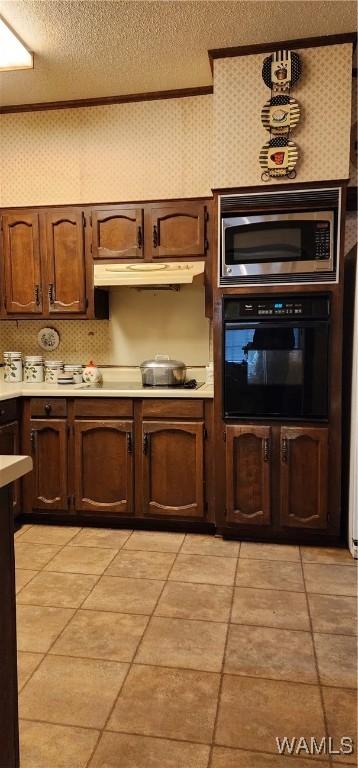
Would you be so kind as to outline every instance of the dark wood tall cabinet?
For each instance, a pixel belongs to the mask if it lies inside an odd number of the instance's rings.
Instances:
[[[47,211],[44,215],[46,232],[45,289],[45,310],[49,316],[67,313],[86,313],[86,263],[84,230],[85,226],[84,211],[71,208]]]
[[[40,253],[39,228],[39,213],[32,211],[21,211],[2,215],[4,278],[4,307],[7,315],[41,315],[43,310],[42,287],[42,267]]]

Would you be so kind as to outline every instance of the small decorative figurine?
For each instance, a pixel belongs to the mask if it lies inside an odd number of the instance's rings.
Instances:
[[[92,359],[85,368],[83,372],[83,382],[90,384],[100,384],[102,381],[102,375],[100,371],[96,366]]]

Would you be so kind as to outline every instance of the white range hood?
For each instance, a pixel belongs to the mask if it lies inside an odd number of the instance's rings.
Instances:
[[[134,287],[149,286],[158,286],[184,284],[189,284],[193,282],[194,277],[203,273],[205,268],[205,261],[196,261],[194,262],[153,262],[113,264],[94,264],[94,287],[101,287],[132,286]]]

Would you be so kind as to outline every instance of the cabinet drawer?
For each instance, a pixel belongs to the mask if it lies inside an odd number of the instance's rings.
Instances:
[[[66,398],[58,397],[60,398],[31,398],[30,403],[30,411],[31,417],[67,417],[67,403]]]
[[[14,400],[2,401],[0,403],[0,424],[3,424],[7,422],[12,421],[17,419],[17,401],[15,398]]]
[[[99,397],[97,398],[87,398],[77,398],[75,401],[75,417],[96,418],[103,418],[107,417],[111,418],[122,417],[132,417],[133,413],[133,401],[129,398],[111,398],[103,399]]]
[[[185,399],[159,399],[149,399],[143,400],[142,414],[144,418],[203,418],[204,414],[204,405],[203,400]]]

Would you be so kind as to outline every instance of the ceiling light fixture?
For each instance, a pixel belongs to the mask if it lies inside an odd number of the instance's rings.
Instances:
[[[0,71],[33,68],[33,55],[25,46],[18,37],[1,17],[0,20]]]

